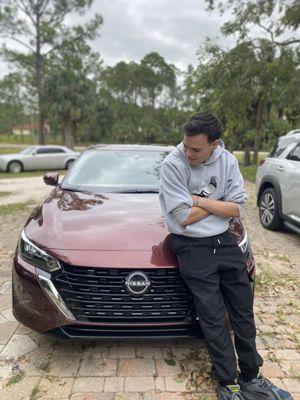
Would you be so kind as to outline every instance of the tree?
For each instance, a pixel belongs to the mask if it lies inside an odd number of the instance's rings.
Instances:
[[[161,96],[160,103],[164,103],[164,100],[172,98],[172,94],[173,94],[176,87],[176,83],[175,66],[167,64],[162,56],[155,52],[153,52],[146,55],[141,61],[141,70],[142,86],[146,101],[154,109],[159,98]]]
[[[11,73],[6,75],[0,83],[0,105],[1,133],[11,133],[14,126],[28,123],[27,119],[29,113],[33,110],[30,110],[30,94],[24,78],[20,73]],[[23,142],[23,136],[21,132],[21,139]]]
[[[4,0],[0,6],[0,28],[1,36],[11,40],[22,47],[25,51],[14,50],[13,47],[8,48],[3,45],[2,54],[6,60],[26,69],[33,78],[33,84],[36,90],[36,94],[38,102],[39,116],[39,141],[41,145],[45,143],[44,129],[46,109],[43,102],[44,96],[44,86],[46,62],[50,55],[57,51],[66,45],[68,41],[73,41],[91,39],[95,38],[102,23],[102,17],[96,14],[94,18],[84,26],[78,25],[69,28],[64,22],[67,16],[74,12],[84,13],[91,5],[94,0]]]
[[[101,64],[98,55],[92,52],[90,46],[82,39],[74,42],[70,40],[60,50],[57,54],[52,56],[48,63],[48,69],[46,75],[44,87],[44,97],[43,102],[48,109],[48,115],[59,121],[62,132],[67,146],[73,149],[74,145],[74,133],[78,124],[82,122],[90,116],[93,109],[93,100],[96,96],[96,87],[95,82],[100,70]]]
[[[224,1],[206,0],[209,9],[213,10],[216,6],[222,15],[229,8],[234,16],[233,20],[224,24],[221,31],[226,35],[237,33],[240,40],[244,41],[247,37],[255,41],[257,37],[261,39],[263,33],[266,34],[268,39],[276,46],[287,46],[296,44],[300,44],[300,36],[297,30],[300,24],[300,5],[299,0],[268,0],[260,1],[262,0],[226,0]],[[259,35],[253,34],[253,27],[260,28],[261,32]]]
[[[222,26],[222,32],[226,35],[236,35],[237,45],[246,44],[251,47],[254,54],[253,62],[248,59],[244,60],[249,66],[249,71],[252,75],[252,86],[254,93],[252,107],[253,113],[249,115],[254,134],[254,153],[253,162],[257,163],[259,150],[261,143],[263,126],[274,113],[274,108],[279,106],[281,118],[287,118],[287,107],[281,102],[280,108],[280,93],[285,93],[286,103],[290,103],[293,97],[294,89],[289,85],[287,77],[298,77],[296,60],[300,41],[300,37],[296,30],[299,25],[300,18],[299,13],[300,9],[298,0],[288,1],[283,2],[274,0],[268,0],[264,1],[256,0],[241,1],[237,0],[219,1],[207,0],[210,9],[217,7],[222,14],[229,8],[233,14],[233,19]],[[296,83],[294,78],[291,79],[299,88],[299,81]]]

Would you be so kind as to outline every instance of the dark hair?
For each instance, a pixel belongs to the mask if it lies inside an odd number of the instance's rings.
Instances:
[[[195,136],[201,134],[206,135],[209,142],[213,141],[220,138],[223,129],[220,121],[210,112],[206,111],[207,112],[200,112],[195,114],[190,117],[188,121],[184,124],[183,128],[184,132],[187,136]]]

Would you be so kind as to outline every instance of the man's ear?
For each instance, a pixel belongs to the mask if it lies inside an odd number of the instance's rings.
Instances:
[[[217,139],[213,141],[213,150],[217,148],[219,144],[219,140]]]

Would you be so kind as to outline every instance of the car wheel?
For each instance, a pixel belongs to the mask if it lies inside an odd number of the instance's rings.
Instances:
[[[20,173],[23,169],[22,164],[18,161],[13,161],[9,163],[8,168],[8,172],[15,173]]]
[[[263,192],[259,200],[259,213],[260,221],[263,227],[270,230],[279,230],[282,226],[282,221],[279,214],[279,210],[278,199],[274,189],[272,188],[266,188]]]
[[[72,165],[74,161],[75,160],[69,160],[66,164],[66,168],[67,170],[70,169],[70,168]]]

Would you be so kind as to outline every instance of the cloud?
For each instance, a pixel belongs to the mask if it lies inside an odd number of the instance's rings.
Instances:
[[[188,64],[197,64],[196,52],[204,42],[206,37],[214,38],[221,35],[219,30],[225,19],[220,17],[216,12],[210,14],[206,9],[205,0],[98,0],[94,0],[93,5],[85,15],[72,14],[68,16],[65,22],[70,25],[88,21],[97,13],[101,14],[104,20],[104,24],[101,28],[99,37],[92,42],[92,49],[100,53],[105,65],[113,65],[121,60],[128,61],[139,61],[147,54],[153,51],[157,52],[164,57],[167,62],[175,64],[179,69],[185,69]],[[9,69],[7,64],[1,64],[0,69],[0,75],[7,73]],[[221,41],[230,43],[227,38]]]
[[[200,45],[204,43],[205,37],[216,37],[221,35],[219,29],[224,21],[216,13],[212,14],[205,10],[205,2],[200,0],[124,0],[103,0],[95,2],[89,16],[96,12],[102,14],[105,23],[101,29],[100,36],[93,44],[93,48],[101,54],[105,64],[111,65],[121,60],[129,61],[133,60],[138,61],[150,52],[155,51],[162,55],[168,63],[173,63],[182,69],[191,63],[195,64],[197,60],[196,53]]]

